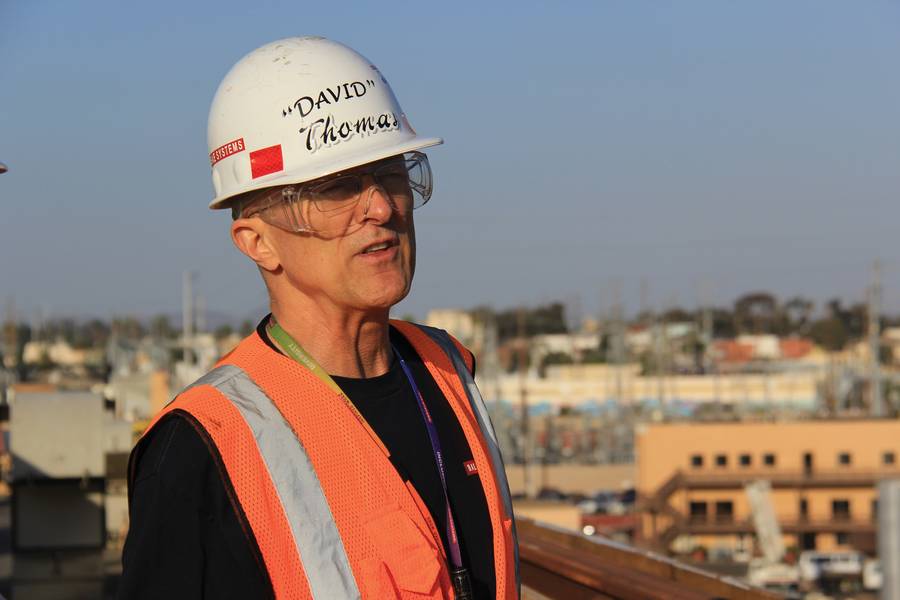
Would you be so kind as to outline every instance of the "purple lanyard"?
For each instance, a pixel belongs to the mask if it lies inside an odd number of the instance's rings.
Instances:
[[[447,534],[451,561],[456,569],[462,569],[461,551],[449,501],[443,458],[438,434],[422,395],[406,363],[395,347],[394,352],[408,380],[417,399],[419,408],[426,426],[442,485],[446,505],[447,519]]]

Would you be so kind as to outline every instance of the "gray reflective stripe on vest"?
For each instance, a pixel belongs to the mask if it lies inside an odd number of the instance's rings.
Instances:
[[[237,408],[252,432],[288,520],[313,598],[317,600],[344,599],[359,599],[360,595],[337,527],[313,466],[302,444],[275,405],[241,368],[231,365],[224,365],[213,370],[186,389],[200,385],[208,385],[217,389]]]
[[[455,344],[446,331],[432,327],[415,324],[423,331],[449,356],[456,372],[463,384],[467,397],[482,433],[487,443],[499,491],[506,515],[511,518],[513,517],[512,501],[504,466],[496,436],[487,408],[473,378]],[[519,557],[516,526],[513,518],[512,525],[512,532],[517,588],[520,582],[519,569]]]

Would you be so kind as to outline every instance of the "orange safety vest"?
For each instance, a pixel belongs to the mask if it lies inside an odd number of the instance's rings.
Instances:
[[[216,368],[183,391],[154,419],[147,431],[167,413],[180,412],[203,428],[219,454],[237,502],[256,540],[277,599],[331,600],[349,598],[451,599],[453,595],[444,548],[434,521],[416,490],[401,478],[389,460],[388,452],[377,436],[330,387],[295,360],[274,351],[254,332],[218,363]],[[467,352],[446,331],[400,321],[390,321],[414,347],[454,411],[472,451],[487,502],[492,526],[497,600],[518,599],[518,552],[510,495],[496,437],[482,399],[473,380]]]

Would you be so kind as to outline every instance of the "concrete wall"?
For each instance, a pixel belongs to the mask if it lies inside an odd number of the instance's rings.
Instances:
[[[97,393],[60,392],[17,392],[10,410],[10,450],[13,456],[13,479],[18,480],[31,477],[65,478],[102,477],[105,469],[103,439],[103,429],[105,418],[103,397]]]
[[[543,523],[555,525],[576,532],[581,532],[581,512],[574,506],[567,504],[555,502],[527,501],[514,501],[513,511],[517,518],[525,517]]]
[[[591,494],[600,490],[621,490],[635,485],[635,468],[634,464],[593,465],[561,464],[544,466],[534,465],[532,469],[533,487],[537,490],[543,487],[556,489],[566,493],[574,493]],[[512,493],[524,493],[524,467],[520,465],[507,465],[506,471]]]
[[[102,492],[84,492],[78,483],[66,484],[18,485],[14,488],[13,537],[15,546],[20,549],[56,549],[86,547],[101,547],[105,542],[105,529]]]

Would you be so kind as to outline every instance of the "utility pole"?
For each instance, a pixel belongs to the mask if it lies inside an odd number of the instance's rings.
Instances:
[[[582,361],[582,354],[578,347],[577,341],[582,329],[583,321],[580,295],[576,292],[572,297],[567,311],[568,315],[568,319],[569,331],[568,335],[569,339],[569,350],[575,364],[580,364]]]
[[[657,395],[660,409],[664,414],[665,398],[665,366],[666,359],[665,354],[667,350],[667,338],[666,325],[664,315],[657,312],[654,316],[653,323],[653,329],[654,331],[653,340],[655,360],[655,367],[657,378]]]
[[[502,397],[500,377],[501,370],[499,365],[498,350],[498,335],[495,317],[486,313],[481,324],[484,330],[483,365],[480,365],[478,370],[481,373],[487,387],[493,388],[494,400],[498,404]]]
[[[870,410],[875,418],[884,416],[881,385],[880,364],[880,323],[881,283],[881,266],[880,261],[876,260],[873,265],[873,280],[869,288],[868,309],[868,327],[870,354],[869,374],[870,378]]]
[[[639,310],[638,314],[640,315],[641,324],[647,324],[645,320],[649,309],[649,285],[645,277],[640,280],[639,295]]]
[[[10,368],[14,366],[18,369],[22,367],[18,363],[18,325],[16,319],[16,313],[14,297],[9,297],[6,304],[6,317],[4,325],[4,340],[5,350],[4,361],[6,366]]]
[[[520,404],[523,471],[523,481],[525,496],[529,498],[533,497],[530,460],[529,423],[529,412],[527,400],[527,391],[526,382],[528,348],[525,323],[525,309],[520,307],[517,313],[518,355],[518,365],[520,396]]]
[[[621,286],[620,281],[613,281],[613,290],[612,329],[610,340],[615,367],[615,393],[617,405],[621,411],[624,406],[622,372],[622,365],[624,361],[624,336],[623,313]]]
[[[183,360],[186,364],[193,365],[193,293],[192,289],[193,275],[192,271],[186,270],[183,274],[182,323],[182,330]]]
[[[206,309],[206,303],[204,295],[196,295],[196,306],[195,310],[196,318],[196,332],[199,334],[207,332]]]
[[[713,349],[714,327],[712,300],[707,286],[704,282],[701,286],[701,341],[704,347],[703,356],[703,367],[704,373],[707,377],[711,376],[713,383],[713,404],[716,416],[720,416],[722,411],[722,399],[720,394],[719,375]]]

